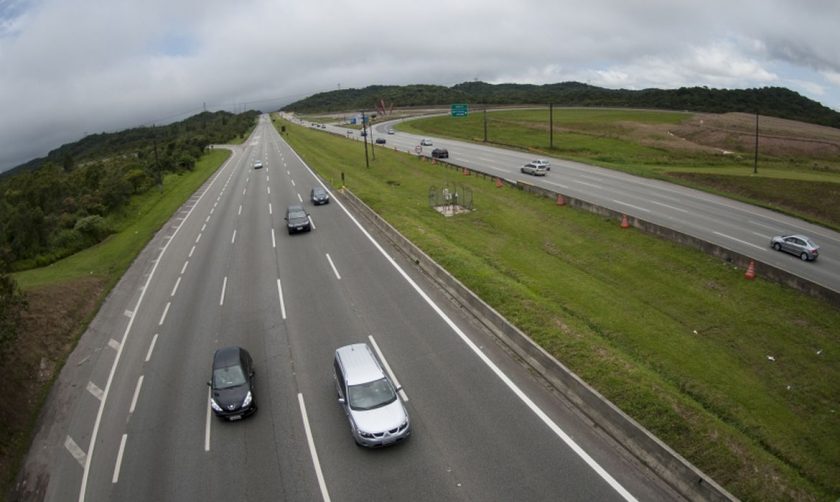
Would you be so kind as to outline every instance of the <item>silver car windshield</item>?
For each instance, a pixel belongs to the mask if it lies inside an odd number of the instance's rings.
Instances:
[[[219,389],[223,389],[235,387],[242,385],[246,383],[245,377],[241,367],[237,365],[214,370],[213,378],[214,388]]]
[[[378,380],[363,384],[350,386],[348,388],[349,405],[352,410],[371,410],[388,404],[392,402],[396,399],[396,394],[390,383],[385,378]]]

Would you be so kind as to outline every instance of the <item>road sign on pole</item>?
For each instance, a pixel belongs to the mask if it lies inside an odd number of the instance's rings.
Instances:
[[[464,117],[468,116],[469,110],[469,104],[451,104],[451,117]]]

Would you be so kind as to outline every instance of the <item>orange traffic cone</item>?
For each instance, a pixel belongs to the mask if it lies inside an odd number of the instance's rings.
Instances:
[[[566,203],[566,201],[563,195],[562,194],[558,194],[556,201],[556,205],[560,206],[564,206]]]
[[[495,183],[497,188],[501,188],[503,187],[503,183],[501,179],[497,177]]]
[[[435,158],[432,158],[432,164],[436,164],[437,163]]]
[[[627,216],[626,215],[622,215],[622,219],[620,225],[621,228],[629,228],[630,226]]]
[[[463,171],[463,175],[466,176],[470,176],[470,171],[466,168],[464,168]]]
[[[751,280],[755,278],[756,275],[755,270],[755,261],[751,260],[746,271],[744,275],[745,279]]]

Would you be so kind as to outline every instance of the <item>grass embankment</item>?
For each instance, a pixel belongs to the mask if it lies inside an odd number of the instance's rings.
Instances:
[[[3,495],[8,493],[31,442],[37,416],[53,382],[69,354],[110,290],[153,236],[172,215],[218,168],[230,155],[229,150],[210,150],[197,162],[193,171],[178,175],[166,175],[162,190],[155,188],[142,195],[134,197],[129,205],[121,212],[107,217],[108,225],[116,232],[99,244],[46,267],[13,274],[26,295],[30,307],[24,317],[20,335],[0,356],[0,365],[4,372],[4,389],[9,405],[0,408],[0,491]]]
[[[361,144],[281,122],[287,126],[286,139],[321,176],[334,183],[344,171],[348,187],[455,276],[593,386],[736,495],[748,499],[833,499],[840,489],[840,390],[835,382],[840,381],[840,312],[827,304],[761,279],[746,282],[741,271],[706,255],[632,230],[622,230],[615,221],[573,210],[510,188],[497,189],[491,181],[458,173],[385,148],[377,150],[376,161],[366,170]],[[429,187],[446,185],[463,185],[473,191],[475,211],[447,219],[428,207]]]
[[[597,109],[561,109],[554,111],[554,148],[550,148],[548,110],[524,110],[487,112],[488,142],[623,171],[632,174],[666,180],[721,194],[795,215],[840,230],[840,205],[824,203],[840,199],[840,130],[763,117],[760,127],[758,174],[754,176],[754,124],[744,114],[701,115],[679,112]],[[397,126],[402,130],[419,134],[444,136],[477,142],[484,141],[484,115],[474,111],[470,116],[462,118],[443,116],[408,121]]]

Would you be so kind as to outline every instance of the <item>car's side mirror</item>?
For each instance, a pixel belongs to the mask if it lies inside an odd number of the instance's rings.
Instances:
[[[341,404],[345,404],[345,399],[343,397],[339,397],[338,400],[339,403]]]
[[[395,388],[395,391],[398,392],[402,391],[402,386],[399,386]]]

